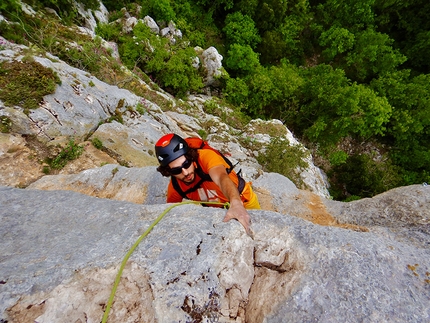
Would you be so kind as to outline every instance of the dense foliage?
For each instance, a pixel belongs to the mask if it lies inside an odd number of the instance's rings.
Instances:
[[[223,55],[226,72],[220,83],[220,96],[251,117],[278,118],[312,149],[320,164],[329,173],[334,198],[344,200],[352,196],[369,197],[396,186],[430,181],[430,64],[426,54],[430,51],[430,2],[422,0],[389,1],[377,0],[293,0],[289,1],[279,0],[142,0],[133,2],[128,0],[103,0],[104,4],[111,13],[110,24],[99,24],[96,31],[102,38],[118,43],[122,63],[138,73],[145,73],[161,86],[173,94],[180,96],[203,89],[201,72],[192,67],[195,46],[206,48],[213,45]],[[174,43],[155,35],[141,22],[127,35],[115,21],[124,18],[123,7],[138,18],[152,16],[162,27],[172,20],[183,33],[183,40]],[[73,19],[74,8],[69,0],[44,0],[37,3],[56,9],[65,20]],[[19,7],[16,0],[5,0],[0,6],[1,12],[7,17],[18,16]],[[81,67],[90,71],[97,68],[97,62],[82,58],[77,51],[75,56]],[[17,41],[20,25],[7,27],[9,37]],[[55,48],[59,42],[44,38],[42,46]],[[87,7],[94,10],[97,6],[95,0],[80,1]],[[61,58],[71,60],[70,55],[57,48]],[[37,23],[27,27],[37,30]],[[86,52],[95,52],[92,47]]]

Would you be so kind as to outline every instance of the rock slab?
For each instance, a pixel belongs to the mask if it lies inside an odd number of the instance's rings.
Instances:
[[[429,236],[425,224],[416,224],[413,230],[421,230],[421,245],[395,233],[392,228],[369,226],[367,233],[333,226],[322,226],[291,215],[268,211],[251,211],[254,240],[245,234],[240,224],[234,221],[222,222],[226,210],[192,205],[176,206],[159,222],[133,253],[124,271],[109,318],[110,322],[335,322],[428,322],[430,318],[429,272],[430,268]],[[48,191],[2,187],[0,191],[1,250],[0,265],[0,319],[10,322],[100,322],[120,263],[131,246],[149,226],[169,205],[146,205],[93,197],[70,191]]]

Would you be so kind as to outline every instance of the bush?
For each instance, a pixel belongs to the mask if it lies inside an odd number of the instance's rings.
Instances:
[[[60,169],[64,168],[69,161],[77,159],[83,152],[84,151],[84,147],[80,145],[75,144],[74,140],[72,139],[71,139],[66,147],[61,150],[59,154],[58,154],[53,158],[48,158],[46,161],[51,168],[54,169]]]
[[[55,92],[56,85],[61,83],[60,79],[54,71],[41,65],[41,64],[34,61],[21,62],[15,61],[10,62],[0,62],[0,99],[8,106],[12,106],[17,105],[23,107],[26,113],[28,113],[30,109],[35,109],[39,107],[39,103],[43,98],[44,96]]]
[[[391,164],[389,160],[383,162],[373,160],[368,154],[354,154],[348,158],[346,162],[339,165],[334,166],[328,174],[331,178],[331,187],[330,191],[334,199],[339,200],[350,200],[352,196],[358,196],[361,198],[372,197],[402,184],[402,180],[399,168]]]
[[[302,146],[298,145],[291,146],[287,140],[276,137],[271,140],[270,144],[266,147],[265,152],[261,154],[256,158],[265,171],[278,173],[287,177],[294,182],[297,187],[302,187],[303,185],[299,175],[299,170],[307,167],[307,163],[303,160],[309,155],[304,150]]]
[[[142,7],[141,16],[145,16],[148,15],[152,17],[157,21],[161,21],[168,22],[176,19],[175,13],[172,8],[169,0],[145,0],[141,2]]]
[[[20,2],[17,0],[3,0],[0,4],[0,11],[3,15],[9,19],[14,20],[16,20],[17,16],[21,15],[22,13]],[[4,29],[0,27],[0,30],[4,31]],[[5,37],[8,39],[10,38]]]
[[[256,46],[261,40],[261,39],[255,26],[255,24],[251,17],[244,15],[240,12],[235,12],[227,15],[225,23],[223,30],[226,36],[227,43],[231,45],[234,44],[245,46],[249,45],[254,50]]]
[[[60,46],[57,47],[59,57],[67,62],[71,65],[80,69],[87,71],[96,75],[101,70],[103,59],[101,57],[110,58],[111,56],[107,49],[102,46],[102,42],[100,37],[97,37],[92,40],[88,39],[78,40],[78,46],[70,46],[66,43],[64,43]]]
[[[108,41],[111,41],[118,42],[121,34],[121,25],[116,23],[108,24],[99,23],[96,27],[95,30],[96,35],[97,35],[104,39]]]
[[[180,97],[184,97],[188,91],[197,91],[203,88],[203,83],[202,78],[198,73],[198,72],[192,65],[192,60],[196,55],[193,48],[178,49],[173,56],[172,54],[165,64],[162,70],[160,70],[158,77],[163,86],[172,93]]]
[[[233,44],[228,51],[227,56],[225,63],[228,69],[234,71],[239,74],[247,74],[257,69],[260,65],[259,61],[258,54],[254,52],[252,48],[248,45]]]

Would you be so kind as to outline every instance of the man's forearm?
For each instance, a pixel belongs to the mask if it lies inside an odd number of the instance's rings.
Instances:
[[[227,174],[226,176],[221,176],[220,181],[220,188],[224,195],[226,196],[230,203],[236,201],[241,202],[241,199],[238,190],[236,186]]]

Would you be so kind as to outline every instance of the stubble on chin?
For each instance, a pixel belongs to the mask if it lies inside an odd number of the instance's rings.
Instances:
[[[182,181],[188,184],[191,184],[194,180],[194,173],[192,173],[188,176],[183,177]]]

